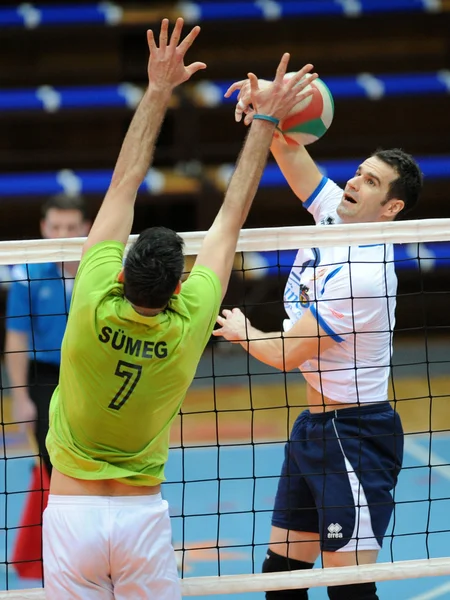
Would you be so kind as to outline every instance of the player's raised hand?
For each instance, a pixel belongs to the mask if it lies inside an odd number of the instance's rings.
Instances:
[[[293,100],[286,112],[281,118],[283,118],[295,104],[312,94],[312,90],[302,91],[319,76],[315,72],[308,77],[301,81],[314,67],[309,63],[296,73],[291,76],[286,76],[286,72],[289,59],[289,53],[283,55],[277,70],[277,76],[273,82],[265,80],[258,80],[254,79],[254,86],[257,80],[257,84],[252,96],[251,78],[239,81],[232,84],[225,93],[225,97],[230,97],[235,91],[239,90],[238,101],[235,110],[235,121],[242,121],[242,116],[245,115],[244,121],[246,125],[250,124],[256,111],[263,113],[264,111],[256,103],[260,98],[267,99],[267,95],[275,93],[288,93],[285,103]],[[282,88],[287,82],[291,82],[283,91]]]
[[[152,29],[147,31],[147,38],[150,55],[148,63],[148,73],[149,83],[153,88],[160,89],[172,89],[177,86],[186,81],[195,73],[200,70],[206,68],[206,64],[202,62],[195,62],[186,66],[184,63],[186,53],[200,32],[200,27],[196,25],[180,43],[180,39],[184,22],[182,18],[178,18],[175,24],[172,34],[169,41],[169,22],[167,18],[162,20],[159,39],[159,47],[156,43]]]
[[[250,80],[248,79],[241,80],[234,83],[228,88],[224,95],[227,98],[231,96],[235,91],[239,90],[239,92],[235,109],[235,118],[236,122],[241,122],[243,115],[253,112],[251,104],[251,95]],[[260,89],[261,88],[265,88],[273,82],[263,79],[258,79]]]
[[[284,118],[297,103],[310,96],[313,92],[312,88],[305,90],[308,85],[318,77],[317,73],[312,73],[307,79],[305,75],[310,73],[313,68],[313,64],[308,64],[298,71],[292,77],[286,78],[285,77],[290,57],[289,53],[285,53],[282,57],[277,69],[274,81],[269,86],[260,87],[257,78],[253,73],[249,73],[251,101],[254,110],[261,114],[271,116],[280,120]]]
[[[235,109],[235,118],[236,122],[240,122],[242,119],[242,115],[247,113],[250,110],[251,98],[250,82],[249,79],[245,79],[233,83],[227,90],[223,96],[227,98],[231,96],[235,91],[240,90],[237,99],[237,103]],[[260,86],[262,86],[267,83],[271,83],[264,80],[259,80]]]

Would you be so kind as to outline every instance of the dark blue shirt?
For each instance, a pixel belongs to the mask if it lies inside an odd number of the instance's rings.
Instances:
[[[73,285],[73,279],[64,279],[56,263],[46,263],[42,264],[18,265],[12,268],[12,284],[8,295],[6,317],[6,330],[27,333],[28,339],[30,358],[39,361],[59,365],[60,361],[60,351],[66,325]]]

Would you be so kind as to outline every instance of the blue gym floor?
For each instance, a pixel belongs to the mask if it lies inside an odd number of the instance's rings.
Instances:
[[[164,494],[171,507],[174,543],[177,548],[183,546],[188,549],[184,556],[183,567],[186,577],[223,574],[238,574],[259,572],[266,547],[270,524],[270,512],[276,487],[277,476],[282,460],[282,444],[265,444],[253,446],[237,445],[189,449],[172,450],[166,472],[168,482],[186,481],[184,488],[182,483],[167,483],[164,487]],[[378,562],[450,556],[450,436],[433,435],[431,447],[428,435],[407,435],[404,466],[396,492],[395,528],[391,527]],[[13,527],[17,526],[25,497],[24,491],[28,486],[32,463],[30,458],[14,458],[0,463],[1,492],[6,488],[9,494],[0,493],[0,540],[1,562],[5,564],[6,552],[9,557],[15,534]],[[429,600],[436,598],[450,598],[450,584],[448,578],[430,578],[379,583],[380,599]],[[40,582],[19,580],[12,569],[3,568],[0,574],[0,589],[17,589],[39,586]],[[325,588],[310,589],[310,600],[327,599]],[[228,598],[247,600],[263,599],[264,594],[236,594]],[[219,561],[216,548],[218,539],[222,548]],[[224,596],[202,596],[211,599]],[[430,474],[429,463],[434,465]]]

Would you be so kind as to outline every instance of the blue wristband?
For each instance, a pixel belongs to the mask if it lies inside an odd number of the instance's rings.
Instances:
[[[280,120],[276,118],[268,115],[260,114],[257,113],[253,115],[253,119],[265,120],[270,122],[276,125],[278,125],[279,121]]]

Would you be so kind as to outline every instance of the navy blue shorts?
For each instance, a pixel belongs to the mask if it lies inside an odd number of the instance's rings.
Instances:
[[[325,551],[380,550],[394,506],[392,495],[403,460],[403,431],[399,415],[394,411],[388,402],[378,404],[338,410],[324,413],[312,414],[308,410],[301,413],[294,424],[289,441],[285,448],[285,457],[279,482],[272,519],[272,525],[288,530],[320,533],[321,549]]]

